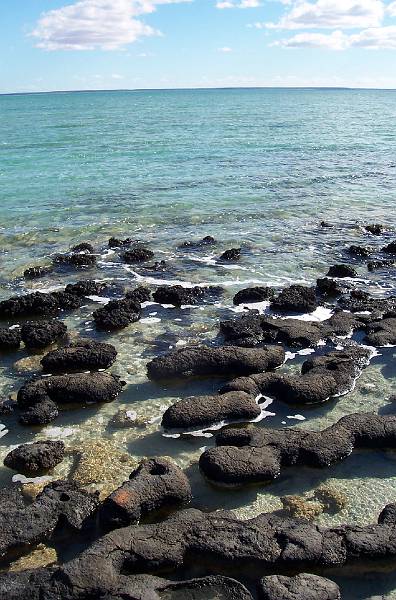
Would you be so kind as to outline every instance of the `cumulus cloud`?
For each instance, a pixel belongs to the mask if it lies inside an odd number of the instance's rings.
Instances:
[[[145,36],[161,35],[159,31],[146,24],[137,17],[154,12],[158,5],[186,2],[191,0],[80,0],[72,4],[43,13],[31,35],[38,40],[36,46],[48,50],[113,50],[121,48]]]
[[[258,0],[219,0],[216,4],[216,8],[220,9],[241,8],[239,9],[253,8],[258,8],[262,3]]]
[[[332,50],[344,50],[350,48],[359,48],[376,50],[387,49],[396,49],[396,26],[387,26],[365,29],[356,34],[347,35],[340,31],[336,31],[330,34],[312,33],[307,32],[298,34],[292,37],[275,42],[273,45],[288,48],[320,48]]]
[[[254,26],[259,28],[264,26],[269,28],[286,29],[347,29],[377,27],[381,24],[385,13],[385,6],[381,0],[318,0],[315,2],[308,2],[304,0],[298,0],[292,6],[290,10],[282,17],[278,23],[254,24]]]

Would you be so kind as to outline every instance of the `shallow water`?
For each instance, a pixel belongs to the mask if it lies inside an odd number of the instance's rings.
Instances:
[[[105,439],[137,458],[154,455],[169,456],[188,471],[194,487],[194,505],[205,510],[232,509],[242,518],[281,508],[280,495],[310,493],[323,482],[329,482],[347,495],[347,507],[337,515],[322,514],[318,520],[327,526],[344,522],[363,524],[374,522],[383,505],[396,499],[395,453],[389,452],[356,453],[343,463],[327,470],[292,469],[269,487],[220,491],[205,483],[195,464],[203,448],[213,444],[213,437],[163,438],[159,423],[162,413],[175,399],[218,390],[220,380],[208,379],[163,386],[147,382],[146,363],[155,355],[185,343],[206,342],[216,339],[219,320],[235,314],[231,300],[236,291],[250,285],[272,285],[279,289],[291,282],[312,283],[332,264],[343,260],[345,247],[355,242],[380,247],[395,237],[394,191],[395,187],[396,92],[379,91],[259,90],[129,92],[0,96],[0,298],[30,290],[51,290],[85,277],[113,281],[128,288],[143,283],[215,284],[225,286],[225,295],[217,304],[179,309],[147,304],[143,320],[116,334],[97,334],[90,318],[99,300],[63,317],[72,333],[114,342],[119,354],[113,370],[129,384],[117,401],[112,404],[62,412],[57,421],[41,431],[21,428],[14,417],[2,418],[9,432],[1,438],[0,462],[13,445],[36,439],[63,436],[69,448],[80,448],[95,439]],[[395,349],[382,349],[362,375],[352,393],[315,408],[295,408],[274,402],[267,409],[273,413],[257,426],[324,428],[351,412],[395,412],[388,398],[396,392]],[[100,258],[97,269],[54,274],[30,283],[20,277],[27,266],[48,263],[51,255],[81,241],[92,241]],[[169,269],[163,274],[123,264],[117,252],[107,250],[107,240],[111,235],[142,239],[155,253],[155,260],[166,260]],[[14,368],[15,362],[29,355],[23,350],[1,358],[0,385],[2,396],[16,392],[30,372]],[[357,260],[358,285],[382,297],[395,291],[396,271],[371,273]],[[383,582],[363,582],[361,591],[342,580],[344,598],[396,598],[396,575]],[[152,420],[146,427],[116,428],[111,420],[122,407]],[[218,240],[217,246],[194,251],[176,248],[183,240],[198,239],[211,234]],[[224,249],[242,246],[242,259],[235,265],[221,265],[214,260]],[[362,231],[361,224],[384,222],[390,231],[378,239]],[[53,477],[68,476],[73,462],[71,458],[55,469]],[[13,473],[0,468],[0,484],[10,484]],[[295,370],[305,358],[299,355],[282,368]],[[320,228],[321,219],[334,223],[334,229]],[[304,422],[290,417],[305,416]]]

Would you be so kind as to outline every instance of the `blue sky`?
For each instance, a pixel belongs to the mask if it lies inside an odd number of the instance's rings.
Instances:
[[[0,0],[1,35],[0,42],[0,92],[89,89],[256,86],[339,86],[396,88],[396,0],[383,0]]]

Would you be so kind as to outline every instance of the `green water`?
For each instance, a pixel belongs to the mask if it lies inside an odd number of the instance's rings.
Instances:
[[[147,91],[0,96],[0,298],[30,290],[49,290],[86,277],[112,280],[130,288],[139,283],[179,282],[224,285],[226,294],[218,305],[179,310],[153,305],[144,308],[144,320],[114,335],[96,334],[90,317],[97,304],[92,302],[64,319],[73,333],[109,340],[120,353],[113,369],[129,384],[117,402],[103,406],[63,412],[56,422],[41,431],[20,428],[15,417],[2,418],[9,431],[1,440],[0,461],[12,445],[61,434],[70,448],[83,446],[87,441],[106,439],[133,456],[166,455],[188,470],[194,489],[194,505],[204,509],[232,508],[242,518],[281,508],[280,495],[312,492],[321,483],[330,482],[346,494],[349,503],[341,513],[318,517],[323,524],[374,522],[383,505],[396,499],[395,453],[385,452],[358,453],[333,469],[289,471],[270,487],[221,492],[207,485],[195,465],[203,447],[213,445],[213,438],[168,439],[162,436],[159,421],[164,409],[180,397],[217,391],[220,381],[192,381],[176,387],[163,387],[147,382],[145,367],[148,360],[174,346],[216,338],[219,320],[230,316],[234,292],[251,284],[273,285],[279,289],[291,282],[313,283],[332,263],[343,259],[343,248],[352,242],[381,246],[385,242],[366,235],[360,225],[379,221],[390,227],[385,239],[393,240],[396,221],[394,209],[396,166],[396,91],[257,90],[204,90],[200,91]],[[387,400],[396,390],[393,349],[386,349],[367,367],[352,393],[322,407],[308,410],[275,403],[268,409],[274,413],[258,426],[327,427],[345,414],[360,411],[393,412]],[[95,270],[55,274],[27,284],[21,276],[27,266],[49,262],[51,255],[81,241],[92,241],[100,258]],[[166,273],[149,273],[141,267],[128,267],[106,245],[110,235],[139,238],[169,265]],[[342,581],[344,598],[396,598],[396,576],[366,582],[359,588]],[[14,363],[28,355],[22,350],[1,358],[0,389],[3,396],[16,392],[29,373],[16,369]],[[369,274],[365,266],[358,263],[359,285],[380,296],[393,292],[396,272]],[[132,409],[154,421],[144,428],[115,428],[111,421],[120,408]],[[220,242],[216,247],[193,252],[176,248],[183,240],[198,239],[211,234]],[[243,255],[238,265],[219,265],[214,259],[224,249],[241,246]],[[53,476],[69,476],[70,461],[64,461]],[[12,473],[0,468],[0,483],[10,484]],[[336,224],[332,230],[318,227],[322,219]],[[297,368],[304,358],[299,358],[283,368]],[[307,419],[301,422],[288,418],[298,413]]]

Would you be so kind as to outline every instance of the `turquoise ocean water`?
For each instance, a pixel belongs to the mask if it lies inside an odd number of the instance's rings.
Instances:
[[[210,488],[200,477],[195,466],[202,447],[213,444],[211,439],[170,440],[162,437],[158,420],[165,407],[180,397],[215,390],[218,382],[196,383],[175,389],[158,388],[146,382],[145,363],[154,355],[178,344],[215,339],[219,318],[232,315],[232,294],[246,286],[271,284],[279,289],[293,282],[311,284],[333,263],[342,260],[344,248],[352,243],[379,245],[385,241],[367,237],[360,225],[377,222],[388,225],[387,239],[395,239],[396,129],[396,91],[243,89],[239,90],[131,91],[0,96],[0,298],[31,290],[49,290],[89,276],[126,284],[172,282],[221,284],[227,289],[219,306],[183,310],[149,307],[143,321],[111,337],[95,333],[90,318],[95,302],[66,318],[71,331],[115,343],[120,354],[115,368],[129,384],[117,404],[63,413],[55,424],[54,437],[62,435],[72,448],[93,439],[107,440],[138,458],[152,454],[169,455],[192,473],[196,505],[205,509],[230,508],[243,518],[280,507],[281,495],[308,492],[327,480],[338,486],[348,497],[348,507],[338,515],[319,517],[324,524],[373,522],[384,503],[396,500],[396,464],[394,453],[373,453],[355,456],[327,472],[304,471],[286,476],[268,488],[225,493]],[[389,410],[388,397],[396,391],[393,349],[386,349],[365,371],[354,392],[324,407],[301,411],[306,421],[292,420],[296,409],[271,405],[272,416],[259,426],[277,426],[326,427],[348,412]],[[27,284],[21,277],[26,266],[48,263],[51,256],[81,241],[93,242],[99,256],[98,267],[92,271],[56,274]],[[107,239],[112,235],[142,239],[155,253],[155,259],[168,262],[167,273],[148,273],[142,268],[125,267],[118,255],[107,250]],[[396,575],[360,580],[340,579],[346,598],[396,598]],[[0,390],[3,396],[14,393],[36,366],[28,362],[23,348],[16,356],[3,357],[0,368]],[[359,285],[380,296],[392,293],[396,284],[396,271],[371,275],[358,263]],[[1,460],[12,445],[50,436],[52,431],[25,431],[12,418],[5,423],[9,433],[1,438]],[[135,409],[154,421],[145,429],[113,430],[109,424],[120,407]],[[176,248],[181,241],[212,235],[219,241],[217,247],[193,253]],[[237,265],[221,266],[214,259],[224,249],[242,246],[242,257]],[[1,484],[9,485],[12,473],[0,468]],[[322,219],[335,225],[326,230],[318,226]],[[60,466],[57,475],[67,476]]]

